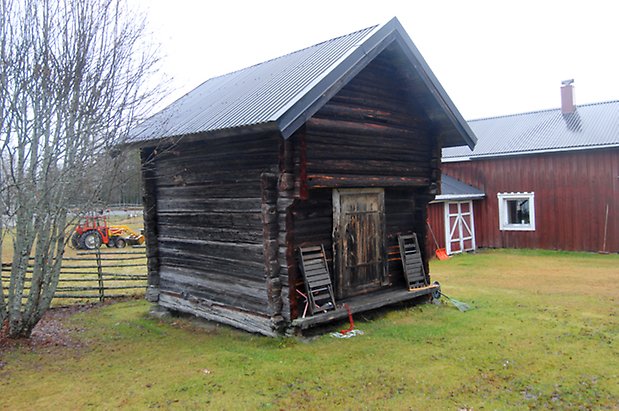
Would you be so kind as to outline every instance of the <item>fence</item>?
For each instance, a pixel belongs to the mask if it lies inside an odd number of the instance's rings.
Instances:
[[[145,290],[147,277],[146,272],[146,256],[144,247],[135,247],[125,251],[119,251],[112,249],[103,251],[99,249],[87,252],[78,252],[73,256],[64,257],[59,282],[53,299],[91,300],[96,299],[103,302],[105,298],[116,298],[139,294]],[[2,264],[2,279],[8,282],[10,278],[11,264]],[[32,274],[32,268],[30,264],[27,274]],[[26,290],[30,287],[27,277]]]

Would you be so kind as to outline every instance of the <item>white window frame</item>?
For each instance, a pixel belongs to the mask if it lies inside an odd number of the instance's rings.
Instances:
[[[536,227],[535,216],[535,211],[534,192],[513,192],[509,193],[497,193],[498,200],[499,216],[499,226],[501,231],[535,231]],[[507,201],[510,200],[529,200],[529,224],[509,224],[508,222]]]

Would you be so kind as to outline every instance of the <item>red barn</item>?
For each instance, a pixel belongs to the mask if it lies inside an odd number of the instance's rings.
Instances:
[[[452,253],[477,247],[557,249],[562,250],[619,252],[619,101],[575,106],[572,99],[572,84],[562,86],[562,108],[470,121],[469,125],[479,139],[474,151],[466,147],[444,148],[442,156],[443,192],[429,208],[429,222],[436,235],[440,247],[445,247]],[[454,178],[462,185],[453,188]],[[428,247],[435,247],[433,240]]]

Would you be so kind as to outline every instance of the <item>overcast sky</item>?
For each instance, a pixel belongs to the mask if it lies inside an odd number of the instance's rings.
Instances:
[[[560,82],[574,77],[576,104],[585,104],[619,99],[619,2],[612,0],[559,1],[549,0],[490,1],[474,0],[433,0],[279,1],[271,0],[251,1],[229,0],[208,1],[188,0],[132,0],[139,2],[147,9],[155,42],[159,42],[165,58],[164,71],[173,78],[168,103],[178,98],[209,78],[246,67],[369,26],[385,23],[394,16],[398,18],[465,119],[473,119],[560,107]]]

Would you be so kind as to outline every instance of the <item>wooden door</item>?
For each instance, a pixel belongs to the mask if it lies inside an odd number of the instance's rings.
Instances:
[[[385,256],[384,235],[385,229],[384,206],[384,189],[341,189],[333,192],[334,215],[334,258],[336,294],[339,299],[368,292],[380,288],[385,282]]]
[[[472,201],[464,201],[460,202],[445,202],[445,220],[446,250],[448,254],[452,254],[475,250],[476,246],[475,237],[474,226],[473,205]]]

